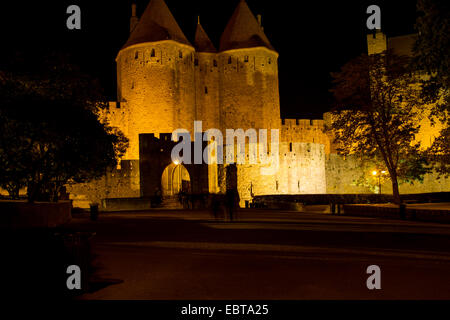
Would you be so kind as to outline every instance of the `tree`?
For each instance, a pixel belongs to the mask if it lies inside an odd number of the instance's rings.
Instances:
[[[411,182],[423,179],[423,175],[429,171],[426,160],[419,148],[414,142],[415,135],[419,129],[420,115],[418,111],[421,103],[420,98],[420,88],[417,84],[414,75],[408,72],[408,59],[388,51],[381,54],[371,55],[362,55],[354,59],[343,66],[340,72],[332,73],[333,81],[332,92],[336,102],[333,114],[332,132],[338,145],[338,153],[345,155],[356,154],[363,158],[369,158],[378,163],[382,163],[389,174],[392,185],[394,202],[400,204],[399,182]]]
[[[108,106],[102,95],[98,82],[82,72],[67,60],[67,55],[38,56],[44,63],[28,57],[27,64],[9,65],[0,74],[0,183],[10,194],[13,198],[17,198],[19,188],[26,186],[28,201],[43,200],[57,201],[61,188],[66,184],[72,182],[87,182],[104,174],[108,168],[114,166],[126,150],[127,140],[122,133],[99,120],[100,111]]]
[[[434,104],[432,115],[435,121],[440,121],[443,125],[440,135],[435,140],[433,144],[428,151],[430,159],[434,164],[439,173],[448,176],[450,172],[450,119],[448,115],[450,111],[450,37],[449,33],[450,27],[450,5],[448,1],[444,0],[418,0],[417,5],[418,16],[415,27],[418,32],[418,36],[413,49],[414,56],[411,62],[411,66],[413,70],[420,70],[426,74],[421,80],[423,89],[422,94],[422,98],[428,103]]]

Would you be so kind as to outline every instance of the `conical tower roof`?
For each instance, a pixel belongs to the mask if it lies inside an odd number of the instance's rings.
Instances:
[[[126,43],[122,48],[123,49],[132,45],[140,43],[160,41],[163,40],[173,40],[187,45],[191,45],[187,39],[167,6],[163,0],[151,0],[141,17],[138,24],[130,35]]]
[[[217,51],[213,44],[208,36],[200,23],[201,22],[198,22],[195,35],[195,41],[194,43],[195,47],[198,52],[208,52],[213,53],[217,52]]]
[[[259,24],[255,17],[244,0],[241,0],[229,21],[221,37],[220,44],[220,51],[263,46],[275,51]]]

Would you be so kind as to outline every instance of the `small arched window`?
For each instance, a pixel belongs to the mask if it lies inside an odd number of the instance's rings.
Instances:
[[[135,59],[138,59],[139,54],[137,50],[135,53]]]
[[[205,95],[206,94],[208,94],[208,89],[206,85],[204,88]]]
[[[290,152],[292,152],[292,142],[290,142],[289,147]]]
[[[215,60],[213,60],[213,66],[216,67],[217,67],[217,61]]]
[[[248,62],[249,61],[249,57],[247,56],[244,57],[244,62]]]
[[[231,55],[228,60],[228,64],[231,64],[232,62],[232,60]]]
[[[153,57],[155,57],[155,49],[152,49],[151,52],[150,56]]]
[[[179,51],[179,58],[183,58],[183,54],[182,51]]]

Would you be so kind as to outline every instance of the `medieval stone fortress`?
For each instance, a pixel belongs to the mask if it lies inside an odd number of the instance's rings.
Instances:
[[[170,133],[181,128],[194,132],[194,121],[202,121],[202,130],[217,128],[223,132],[227,129],[279,130],[278,171],[270,176],[259,173],[263,164],[237,164],[236,182],[242,207],[256,195],[283,194],[317,194],[374,193],[369,187],[355,184],[355,180],[371,168],[362,168],[356,158],[338,156],[332,137],[325,129],[331,120],[330,114],[324,114],[323,119],[281,119],[280,114],[277,53],[264,33],[260,16],[255,17],[244,0],[239,2],[220,39],[220,46],[217,50],[198,20],[194,42],[188,41],[163,0],[151,0],[141,17],[136,17],[136,7],[133,6],[130,24],[130,36],[117,55],[117,102],[110,102],[110,108],[102,117],[112,125],[119,128],[129,139],[129,147],[119,166],[99,181],[71,186],[69,190],[76,206],[87,207],[89,203],[109,198],[150,197],[159,187],[165,197],[173,196],[180,192],[197,193],[222,193],[226,191],[227,175],[226,165],[212,164],[202,168],[174,163],[167,155],[173,145]],[[381,31],[367,36],[368,53],[373,54],[391,48],[402,54],[410,52],[413,41],[413,35],[387,39]],[[435,174],[428,174],[422,183],[401,185],[401,193],[413,193],[450,191],[450,180],[442,178],[437,180]],[[425,118],[417,138],[427,147],[440,128],[431,126]],[[390,192],[389,182],[385,184],[383,192]],[[274,152],[267,143],[267,153]]]

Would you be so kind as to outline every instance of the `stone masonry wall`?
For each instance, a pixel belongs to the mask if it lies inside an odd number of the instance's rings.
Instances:
[[[135,160],[133,161],[123,160],[119,166],[106,173],[103,177],[88,183],[83,183],[68,185],[66,187],[71,199],[74,207],[88,208],[90,203],[101,203],[101,200],[107,198],[115,198],[138,197],[140,196],[139,178],[139,162]]]
[[[234,129],[239,128],[246,129],[250,128],[263,129],[279,128],[280,114],[278,82],[278,70],[277,61],[278,53],[264,48],[259,47],[257,48],[241,49],[225,51],[218,54],[218,62],[220,66],[219,89],[219,104],[221,112],[221,122],[224,126],[220,129],[227,128]]]
[[[130,145],[127,155],[127,159],[139,159],[138,137],[139,133],[152,133],[171,132],[179,128],[185,128],[192,132],[194,119],[196,114],[195,101],[194,68],[194,48],[169,40],[150,43],[145,43],[128,47],[120,51],[116,60],[119,77],[118,82],[119,102],[127,102],[129,109],[128,134]]]

